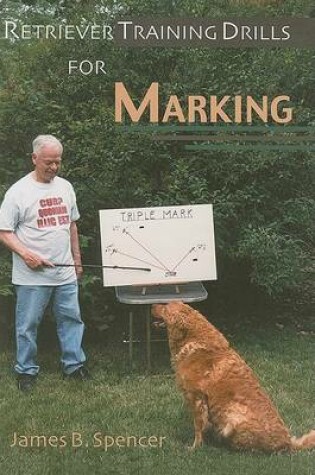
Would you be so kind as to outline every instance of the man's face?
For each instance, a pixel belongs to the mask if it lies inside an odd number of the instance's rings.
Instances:
[[[62,149],[57,145],[52,144],[48,144],[40,148],[38,152],[32,154],[32,160],[35,167],[36,180],[43,183],[48,183],[52,181],[57,174],[59,170],[61,165],[62,155]]]

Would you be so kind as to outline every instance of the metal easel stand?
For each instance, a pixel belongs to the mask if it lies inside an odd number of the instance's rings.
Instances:
[[[152,341],[151,334],[151,305],[144,305],[145,331],[145,337],[146,359],[147,371],[151,373],[151,345]],[[124,339],[123,342],[128,344],[129,366],[132,371],[134,364],[134,343],[141,343],[141,341],[135,339],[134,330],[134,312],[129,310],[128,315],[128,339]],[[158,341],[164,341],[162,340],[155,340]]]

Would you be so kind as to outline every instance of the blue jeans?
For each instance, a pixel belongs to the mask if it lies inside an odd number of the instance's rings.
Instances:
[[[37,375],[39,370],[36,359],[37,355],[37,330],[46,309],[50,301],[52,301],[52,307],[57,326],[57,333],[60,345],[61,353],[61,362],[65,373],[70,374],[77,369],[82,366],[86,358],[81,346],[84,329],[84,324],[81,319],[80,310],[78,299],[78,289],[77,282],[56,286],[39,286],[17,285],[16,288],[17,299],[16,306],[16,330],[17,360],[14,368],[17,373]]]

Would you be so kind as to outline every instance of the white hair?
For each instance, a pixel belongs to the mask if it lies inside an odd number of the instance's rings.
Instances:
[[[32,146],[33,144],[33,153],[36,153],[42,148],[46,145],[54,145],[58,146],[61,150],[62,152],[63,148],[63,147],[61,143],[55,136],[51,135],[38,135],[33,141]]]

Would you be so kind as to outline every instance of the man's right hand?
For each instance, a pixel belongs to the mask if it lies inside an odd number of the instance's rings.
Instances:
[[[50,261],[46,259],[45,259],[38,255],[27,250],[28,251],[25,251],[21,257],[22,257],[27,266],[34,270],[39,270],[44,267],[54,267],[54,264]]]
[[[5,245],[13,252],[17,253],[24,261],[27,265],[29,267],[34,270],[39,270],[44,267],[54,267],[54,264],[48,260],[43,258],[36,254],[31,251],[23,245],[12,231],[0,230],[0,241]]]

